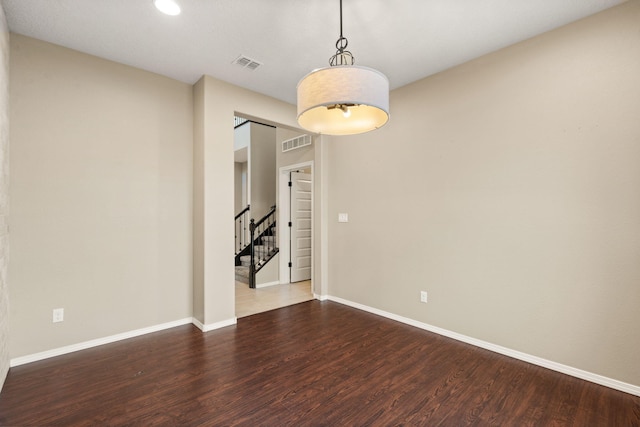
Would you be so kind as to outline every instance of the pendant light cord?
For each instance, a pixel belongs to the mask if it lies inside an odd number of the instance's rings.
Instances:
[[[351,52],[347,51],[348,41],[343,35],[343,21],[342,4],[342,0],[339,0],[340,10],[340,35],[336,43],[336,54],[331,57],[329,61],[331,66],[342,65],[353,65],[355,61]]]
[[[342,11],[342,0],[340,0],[339,5],[340,3],[340,39],[344,38],[343,37],[343,28]]]

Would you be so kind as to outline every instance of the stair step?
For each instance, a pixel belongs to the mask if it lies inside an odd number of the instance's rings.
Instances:
[[[244,283],[248,284],[249,282],[249,267],[237,266],[235,268],[235,280]]]
[[[254,248],[254,253],[256,257],[261,257],[271,252],[274,248],[273,246],[261,245],[255,245]]]
[[[255,263],[259,265],[261,258],[263,258],[268,254],[276,250],[278,248],[271,247],[270,250],[264,249],[259,250],[261,251],[255,251]],[[241,266],[245,266],[246,267],[250,266],[251,256],[249,255],[245,255],[240,257]]]

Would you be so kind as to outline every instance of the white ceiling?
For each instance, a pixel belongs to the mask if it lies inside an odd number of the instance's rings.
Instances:
[[[11,31],[147,70],[192,84],[204,74],[295,104],[297,82],[312,69],[328,66],[328,58],[335,53],[335,43],[339,35],[339,0],[178,0],[183,12],[177,17],[166,16],[157,11],[150,0],[2,0]],[[343,31],[357,64],[375,68],[387,75],[394,89],[464,62],[619,4],[625,0],[343,0]],[[241,54],[264,64],[253,72],[232,63]]]

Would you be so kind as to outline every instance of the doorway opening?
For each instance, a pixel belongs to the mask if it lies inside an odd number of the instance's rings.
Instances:
[[[259,124],[249,120],[249,129],[240,125],[240,133],[236,132],[236,138],[244,132],[249,134],[244,166],[236,163],[235,193],[236,209],[250,209],[249,215],[258,223],[260,219],[259,203],[265,206],[275,206],[275,223],[271,229],[270,236],[275,235],[275,256],[255,275],[254,288],[243,282],[238,273],[241,268],[236,264],[235,298],[236,316],[238,318],[314,299],[312,284],[313,244],[313,161],[276,168],[286,162],[286,157],[280,157],[280,140],[286,137],[276,136],[278,125],[270,125],[275,131],[269,142],[263,139],[257,142],[254,136],[265,134]],[[298,231],[292,246],[291,242],[290,228]],[[271,178],[273,184],[267,184],[268,179],[262,176]],[[256,240],[256,248],[264,242]],[[236,231],[236,237],[245,233]],[[288,187],[290,181],[296,188]],[[236,153],[240,147],[235,143]],[[272,154],[264,151],[273,149]]]

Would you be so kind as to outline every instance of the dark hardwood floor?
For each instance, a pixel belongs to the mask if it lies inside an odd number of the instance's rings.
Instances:
[[[238,325],[204,333],[188,325],[34,363],[11,369],[0,397],[0,424],[9,426],[54,425],[212,426],[235,425],[260,426],[379,426],[396,425],[447,426],[471,425],[522,426],[640,426],[640,398],[603,387],[331,302],[313,301],[239,319]]]

